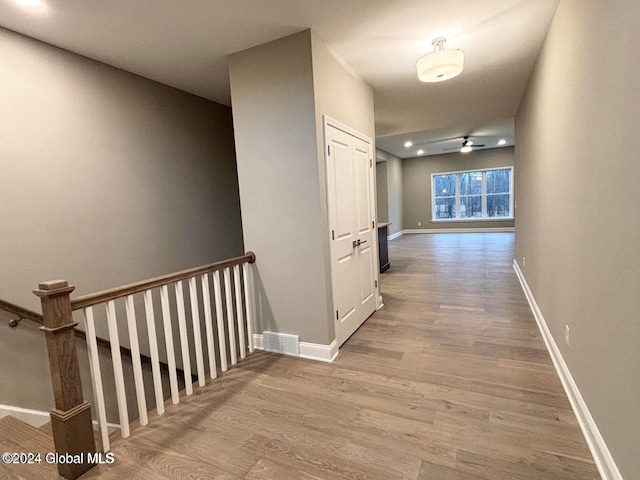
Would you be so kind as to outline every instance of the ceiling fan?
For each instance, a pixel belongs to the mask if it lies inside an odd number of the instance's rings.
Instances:
[[[471,151],[475,148],[481,148],[486,146],[486,144],[477,144],[470,140],[468,136],[464,136],[462,142],[461,147],[452,147],[443,149],[443,151],[454,150],[458,150],[462,153],[466,153]]]

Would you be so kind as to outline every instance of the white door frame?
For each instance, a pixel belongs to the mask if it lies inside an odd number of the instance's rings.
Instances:
[[[371,149],[371,161],[373,162],[375,155],[373,140],[366,135],[338,121],[327,115],[323,115],[323,141],[325,177],[325,191],[327,206],[329,206],[330,199],[328,193],[328,150],[327,127],[331,126],[363,141],[369,145]],[[375,282],[374,293],[376,297],[376,309],[382,308],[383,304],[383,300],[380,291],[380,274],[378,236],[377,229],[378,225],[377,218],[375,169],[370,167],[369,172],[373,195],[369,199],[374,220],[373,237],[375,257],[374,261],[375,271],[374,278]],[[333,253],[331,233],[333,221],[331,215],[330,208],[327,208],[328,222],[327,238],[329,243],[332,288],[330,293],[332,305],[335,305],[333,297],[333,287],[334,281],[333,274]],[[336,320],[333,316],[334,320],[334,330]]]

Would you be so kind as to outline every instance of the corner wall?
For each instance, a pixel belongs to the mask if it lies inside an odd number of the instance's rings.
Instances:
[[[375,130],[373,89],[365,82],[332,51],[324,43],[313,31],[308,31],[311,37],[314,99],[316,128],[317,162],[322,228],[320,235],[323,248],[325,288],[329,293],[326,297],[326,306],[329,317],[329,328],[331,341],[335,338],[331,278],[331,260],[329,230],[329,210],[327,202],[327,187],[324,134],[324,119],[325,115],[369,137],[372,142],[371,148],[372,156],[375,149]],[[374,211],[373,218],[377,218]]]
[[[0,297],[39,312],[39,300],[30,292],[41,281],[63,278],[78,286],[74,294],[88,293],[241,254],[243,247],[231,113],[229,108],[0,28],[0,180],[0,265],[1,277]]]
[[[539,59],[516,116],[516,197],[518,204],[516,223],[516,259],[577,386],[623,477],[627,479],[640,478],[640,372],[640,320],[640,214],[639,163],[640,131],[640,64],[636,50],[640,37],[637,21],[640,16],[640,3],[630,0],[561,0]],[[565,324],[570,327],[570,347],[564,341]]]
[[[514,220],[462,221],[432,222],[431,201],[432,189],[431,178],[432,174],[498,167],[514,166],[514,177],[520,175],[516,166],[513,146],[499,148],[473,151],[467,154],[457,153],[420,157],[409,158],[402,161],[403,195],[404,210],[403,215],[403,224],[405,229],[418,229],[431,230],[473,228],[514,228]]]
[[[388,232],[390,236],[396,234],[400,234],[403,230],[403,161],[399,158],[383,150],[376,149],[376,158],[386,162],[387,178],[386,192],[387,196],[388,221],[390,224]]]
[[[256,272],[259,323],[256,332],[269,331],[299,335],[301,342],[329,345],[335,339],[331,287],[331,278],[324,150],[323,115],[327,115],[374,138],[373,95],[371,88],[344,65],[312,31],[305,31],[231,55],[229,59],[232,100],[245,244],[257,254]]]
[[[328,292],[325,281],[325,264],[323,256],[323,226],[319,179],[310,31],[300,33],[234,54],[229,57],[232,102],[245,243],[257,255],[256,278],[258,318],[257,334],[265,330],[300,335],[302,341],[327,344],[332,340],[328,325],[330,316],[326,300]]]
[[[378,161],[376,164],[376,193],[377,219],[378,223],[389,222],[388,187],[388,177],[387,173],[388,169],[388,165],[386,161]]]

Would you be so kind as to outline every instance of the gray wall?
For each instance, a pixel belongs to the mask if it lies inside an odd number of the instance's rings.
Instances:
[[[387,167],[387,161],[378,161],[376,164],[376,190],[377,218],[378,222],[389,222],[388,188]]]
[[[403,202],[403,161],[399,158],[383,150],[377,149],[376,156],[379,161],[382,160],[386,165],[386,187],[388,215],[387,220],[390,224],[388,231],[390,236],[403,230],[403,213],[404,209]]]
[[[30,291],[41,281],[64,277],[77,286],[76,294],[87,293],[240,254],[243,249],[239,199],[230,108],[142,78],[28,38],[0,29],[0,177],[0,264],[1,278],[0,297],[39,311],[39,301]]]
[[[516,258],[572,375],[625,479],[640,478],[640,368],[640,214],[639,163],[640,131],[640,64],[638,58],[640,3],[632,0],[562,0],[516,118],[516,151],[518,170],[516,177],[516,197],[518,204],[516,223]],[[570,326],[570,348],[564,344],[564,325]],[[625,39],[613,44],[602,39]]]
[[[367,136],[372,142],[371,149],[372,157],[375,150],[375,129],[373,89],[366,83],[332,51],[324,43],[314,32],[310,31],[312,46],[313,83],[315,110],[318,179],[319,183],[322,227],[321,235],[324,259],[325,287],[329,294],[325,297],[329,320],[330,341],[334,340],[334,312],[332,298],[329,225],[329,211],[327,203],[327,185],[326,181],[324,127],[323,116],[326,115],[350,127]],[[375,211],[372,218],[377,218]],[[377,243],[377,235],[373,239]]]
[[[371,88],[347,70],[311,31],[307,30],[291,36],[229,56],[232,101],[243,217],[243,229],[246,246],[257,254],[256,274],[260,323],[256,331],[268,330],[299,335],[302,341],[329,345],[335,338],[331,300],[328,223],[322,125],[322,115],[326,114],[373,137],[373,97]]]
[[[515,166],[514,147],[505,147],[495,149],[478,150],[466,154],[456,153],[404,159],[402,163],[403,193],[404,210],[403,215],[403,223],[404,229],[439,229],[472,228],[495,228],[514,227],[514,220],[496,220],[476,222],[466,221],[431,222],[431,175],[437,173],[460,171],[507,166],[514,166],[514,178],[520,174]]]
[[[265,330],[302,335],[302,340],[329,344],[328,311],[326,303],[325,266],[323,255],[323,225],[319,182],[310,31],[300,33],[229,56],[232,103],[245,241],[248,248],[256,253],[256,286],[258,290],[258,334]]]

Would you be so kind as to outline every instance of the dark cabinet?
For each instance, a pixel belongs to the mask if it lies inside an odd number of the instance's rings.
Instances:
[[[378,238],[379,254],[380,274],[387,270],[390,266],[388,251],[388,231],[389,223],[380,223],[378,226]]]

